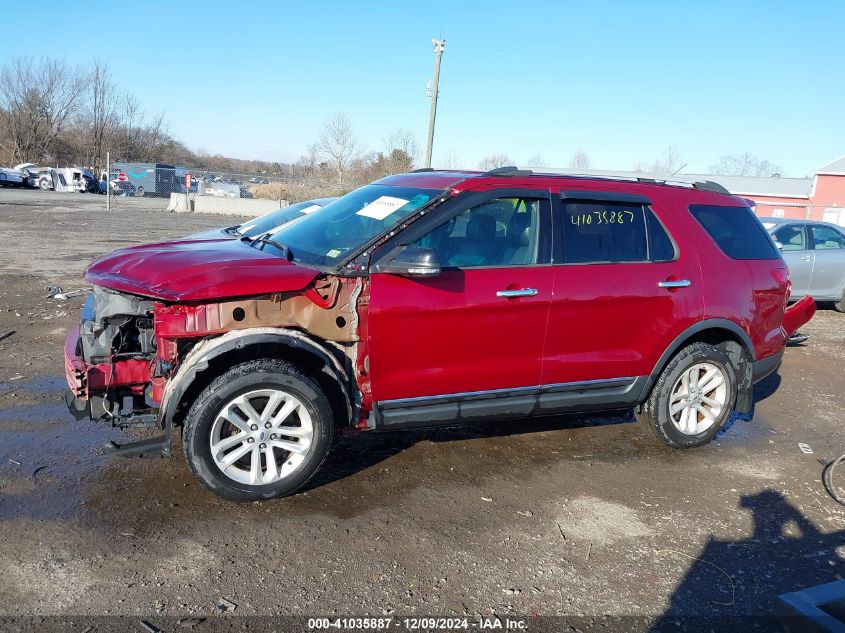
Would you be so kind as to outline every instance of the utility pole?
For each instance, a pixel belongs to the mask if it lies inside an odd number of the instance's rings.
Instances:
[[[106,196],[107,194],[106,203],[107,203],[106,208],[107,212],[111,210],[111,197],[112,193],[111,188],[111,170],[110,153],[111,152],[107,151],[106,162],[106,189],[107,187]]]
[[[438,95],[438,91],[441,57],[445,47],[445,40],[433,39],[432,42],[434,46],[435,61],[433,83],[431,90],[431,106],[428,133],[426,149],[425,165],[426,169],[431,167],[434,132]]]

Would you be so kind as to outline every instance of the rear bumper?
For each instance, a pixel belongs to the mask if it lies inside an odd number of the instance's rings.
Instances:
[[[805,297],[786,309],[783,318],[783,327],[787,338],[791,335],[799,328],[808,322],[816,312],[816,305],[813,299],[809,295]]]
[[[757,383],[776,371],[782,363],[783,352],[780,352],[756,361],[752,365],[752,382]]]

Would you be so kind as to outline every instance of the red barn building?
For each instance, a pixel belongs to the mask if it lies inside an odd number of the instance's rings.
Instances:
[[[701,174],[683,174],[684,179],[712,180],[721,184],[733,193],[754,201],[756,213],[762,217],[779,217],[821,220],[845,227],[845,155],[818,168],[812,178],[758,177],[724,176]]]

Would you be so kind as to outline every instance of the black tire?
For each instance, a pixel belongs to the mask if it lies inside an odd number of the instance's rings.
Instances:
[[[735,407],[737,391],[737,382],[735,369],[727,356],[714,346],[703,343],[694,343],[682,349],[671,359],[658,378],[647,400],[636,412],[637,421],[659,440],[673,448],[689,448],[701,446],[710,442],[723,427]],[[716,365],[724,376],[727,389],[724,406],[712,425],[701,433],[693,435],[681,432],[673,423],[670,417],[670,403],[673,387],[684,372],[692,368],[695,364],[704,362]]]
[[[834,303],[834,308],[839,312],[845,313],[845,290],[843,290],[842,296],[838,301]]]
[[[136,190],[134,195],[136,196],[143,197],[145,193],[144,188],[142,187],[138,187]]]
[[[318,384],[290,363],[276,359],[264,358],[236,365],[212,381],[195,400],[185,420],[183,431],[183,447],[189,467],[204,486],[217,495],[235,501],[249,501],[275,498],[290,495],[303,488],[319,469],[329,453],[334,436],[334,423],[331,406]],[[298,399],[303,404],[311,418],[313,427],[312,443],[304,460],[292,473],[273,483],[254,485],[239,482],[226,475],[216,464],[211,454],[210,439],[214,421],[222,407],[238,396],[257,388],[281,388]]]

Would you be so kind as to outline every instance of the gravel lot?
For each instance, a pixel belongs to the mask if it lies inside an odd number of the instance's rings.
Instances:
[[[681,452],[658,446],[622,412],[595,417],[572,416],[350,438],[338,443],[319,482],[303,494],[275,502],[238,505],[214,497],[196,483],[177,448],[171,460],[129,460],[108,455],[103,443],[126,434],[92,422],[74,422],[63,404],[62,345],[65,331],[77,322],[82,299],[45,300],[44,286],[82,287],[82,268],[94,257],[127,244],[157,240],[240,221],[234,217],[163,213],[163,201],[147,200],[106,214],[103,197],[0,189],[0,333],[16,330],[0,348],[0,615],[117,614],[145,617],[219,617],[222,598],[237,604],[235,615],[400,614],[500,614],[639,615],[671,621],[678,616],[768,613],[777,594],[845,577],[845,512],[824,493],[820,480],[821,465],[845,452],[843,425],[845,314],[822,308],[804,331],[812,336],[804,346],[788,349],[780,372],[758,385],[754,420],[739,419],[707,448]],[[799,451],[798,442],[809,444],[812,455]]]

